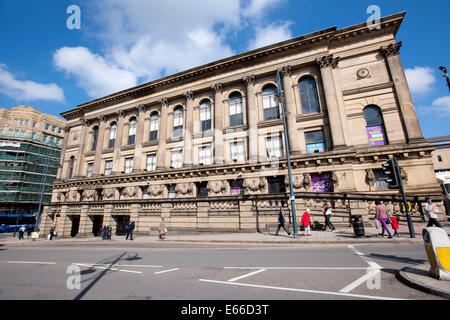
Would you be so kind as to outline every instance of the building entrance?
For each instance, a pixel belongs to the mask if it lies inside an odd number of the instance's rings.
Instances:
[[[113,216],[113,217],[116,222],[116,235],[120,236],[125,235],[126,235],[126,231],[125,228],[126,224],[130,221],[130,216],[128,215],[116,215],[118,216]]]
[[[92,232],[95,237],[100,236],[103,222],[103,215],[95,215],[90,217],[93,222],[93,225]]]
[[[78,234],[79,230],[80,216],[78,215],[74,216],[69,216],[70,220],[71,218],[72,224],[71,233],[71,237],[74,237]]]

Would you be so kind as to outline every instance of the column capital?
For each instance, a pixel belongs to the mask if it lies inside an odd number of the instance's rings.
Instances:
[[[212,84],[211,89],[216,93],[222,93],[223,91],[223,87],[221,83],[217,83],[213,85]]]
[[[166,98],[161,98],[159,101],[161,105],[161,106],[166,107],[169,105],[168,99]]]
[[[118,118],[124,118],[125,116],[125,112],[123,110],[119,110],[116,115]]]
[[[101,124],[101,122],[105,122],[106,123],[107,121],[107,117],[105,115],[101,115],[97,118]]]
[[[336,68],[338,68],[338,65],[340,61],[340,57],[338,57],[334,58],[333,55],[327,55],[329,56],[324,56],[321,58],[316,58],[315,62],[322,68],[331,67],[335,69]]]
[[[249,75],[251,76],[245,76],[243,79],[243,81],[248,85],[246,86],[253,85],[255,84],[255,76],[253,75]]]
[[[188,91],[183,94],[187,100],[193,100],[194,98],[194,92],[192,91]]]
[[[381,49],[380,49],[383,55],[386,57],[392,56],[399,55],[400,48],[402,47],[402,42],[398,42],[400,43],[391,44],[387,46],[381,47]]]
[[[280,74],[282,78],[286,77],[290,77],[291,75],[291,66],[289,65],[287,66],[285,66],[280,69]]]
[[[89,126],[91,122],[90,120],[83,117],[80,118],[80,119],[82,126],[87,127]]]
[[[145,113],[146,107],[146,106],[142,104],[141,104],[136,107],[138,111],[143,113],[144,111]]]

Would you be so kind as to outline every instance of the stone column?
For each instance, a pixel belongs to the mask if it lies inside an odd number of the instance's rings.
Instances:
[[[93,175],[99,175],[100,173],[101,158],[103,147],[105,131],[106,124],[106,120],[107,120],[105,116],[100,116],[99,119],[100,124],[99,129],[97,140],[97,147],[95,151],[95,158],[93,170]]]
[[[381,48],[381,51],[386,58],[388,66],[394,86],[399,104],[400,105],[401,115],[406,132],[408,143],[414,143],[421,142],[424,140],[421,128],[418,119],[412,98],[404,71],[399,54],[402,43],[398,43],[389,45]]]
[[[65,156],[67,144],[69,129],[67,126],[63,129],[65,134],[64,135],[63,143],[60,156],[60,164],[58,168],[57,175],[57,179],[61,179],[66,176],[63,172],[63,170],[67,171],[68,167],[67,166],[67,161],[65,161]]]
[[[223,89],[221,83],[217,83],[210,88],[215,92],[214,105],[214,164],[223,164],[224,160],[223,132],[224,126],[224,117],[223,94]]]
[[[194,93],[191,91],[189,91],[184,94],[187,100],[186,105],[186,111],[184,114],[184,122],[185,126],[184,139],[183,162],[183,166],[192,166],[193,162],[193,120],[194,98]]]
[[[158,131],[159,139],[159,143],[158,147],[156,165],[157,169],[164,169],[166,166],[166,142],[167,138],[168,114],[168,105],[169,107],[168,99],[164,98],[160,100],[161,108],[161,115],[159,119],[159,133]]]
[[[258,130],[257,126],[258,120],[258,114],[256,97],[255,86],[255,77],[252,75],[243,78],[243,80],[247,85],[247,108],[248,130],[248,136],[249,160],[252,162],[257,162],[258,156]]]
[[[296,108],[295,103],[295,98],[292,91],[291,69],[290,65],[281,69],[281,74],[283,81],[284,92],[285,96],[286,114],[286,118],[288,133],[290,152],[292,155],[301,154],[301,148],[300,139],[298,139],[297,126],[296,116],[297,116]]]
[[[136,108],[138,108],[138,114],[136,131],[135,142],[135,152],[133,162],[133,171],[143,171],[144,168],[142,162],[143,157],[142,152],[142,146],[144,135],[145,113],[145,107],[144,105],[140,105]]]
[[[81,122],[82,126],[80,141],[79,146],[79,153],[77,158],[75,162],[75,164],[73,176],[76,177],[80,177],[82,176],[81,169],[84,158],[84,154],[86,151],[86,146],[85,148],[88,132],[89,124],[90,124],[89,120],[85,119],[86,118],[81,118]]]
[[[340,59],[339,57],[335,58],[331,55],[325,56],[320,59],[316,59],[316,63],[320,66],[326,101],[327,106],[328,114],[332,136],[333,145],[333,149],[341,149],[346,147],[343,128],[336,89],[335,85],[335,81],[333,73],[333,69],[337,68]]]
[[[117,115],[117,127],[115,143],[114,148],[113,163],[113,167],[112,171],[116,173],[120,173],[121,169],[120,168],[120,157],[122,144],[124,128],[124,120],[125,115],[123,111],[119,111]]]

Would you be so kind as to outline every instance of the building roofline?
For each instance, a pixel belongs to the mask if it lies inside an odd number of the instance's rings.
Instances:
[[[85,103],[80,104],[74,109],[61,113],[61,116],[68,120],[75,119],[84,115],[85,111],[94,107],[131,96],[135,96],[146,92],[150,93],[159,87],[188,79],[191,79],[204,74],[212,73],[224,68],[228,68],[232,65],[238,65],[245,62],[267,56],[282,51],[300,47],[301,48],[308,47],[312,45],[321,45],[329,47],[338,47],[358,38],[359,35],[372,33],[376,34],[382,33],[392,33],[395,37],[406,13],[407,12],[403,12],[381,18],[379,30],[372,31],[367,29],[367,22],[337,30],[337,27],[332,27],[267,46],[226,58],[197,67],[171,75],[143,84],[108,95]]]

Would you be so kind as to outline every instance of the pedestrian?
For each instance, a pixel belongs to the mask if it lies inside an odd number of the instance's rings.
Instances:
[[[19,240],[23,240],[25,231],[25,227],[24,226],[20,226],[22,227],[19,229]]]
[[[446,213],[446,215],[450,216],[450,198],[446,197],[444,200],[444,205]]]
[[[282,227],[288,234],[289,237],[291,234],[287,228],[286,229],[285,223],[285,219],[282,207],[281,206],[278,215],[278,225],[276,233],[276,236],[278,236],[279,231]]]
[[[55,238],[56,239],[58,234],[56,226],[55,226],[53,234],[53,238]]]
[[[55,228],[53,225],[50,229],[50,230],[48,238],[50,240],[52,240],[54,235],[55,229]]]
[[[310,219],[310,208],[307,208],[303,215],[301,219],[301,222],[304,228],[304,231],[303,236],[311,236]]]
[[[163,217],[161,217],[161,220],[159,226],[159,239],[161,240],[165,240],[166,238],[166,234],[167,230],[165,226],[165,222]]]
[[[27,234],[27,238],[29,239],[33,230],[32,226],[30,224],[26,230]]]
[[[325,203],[324,205],[323,212],[325,219],[325,224],[324,231],[326,231],[327,226],[330,228],[330,232],[334,231],[335,229],[334,225],[331,222],[331,216],[332,212],[330,207]]]
[[[388,228],[386,223],[388,219],[388,216],[387,211],[384,205],[382,205],[380,201],[377,201],[375,202],[376,206],[376,214],[375,218],[379,221],[382,227],[382,231],[380,235],[379,233],[380,236],[384,237],[384,233],[385,231],[388,233],[389,237],[389,239],[393,238],[391,233]]]
[[[397,219],[395,216],[392,216],[390,217],[392,229],[394,230],[394,234],[393,236],[401,237],[400,236],[398,232],[399,228],[399,227]]]
[[[438,215],[439,211],[436,206],[432,203],[432,201],[430,197],[426,197],[425,199],[426,203],[424,206],[424,211],[429,220],[427,227],[431,227],[434,225],[437,227],[442,228],[442,225],[438,222],[437,217],[438,219],[437,213]]]
[[[135,226],[135,224],[133,220],[131,220],[127,223],[126,228],[127,233],[126,235],[126,239],[127,241],[129,237],[131,241],[132,239],[133,241],[133,233]]]

